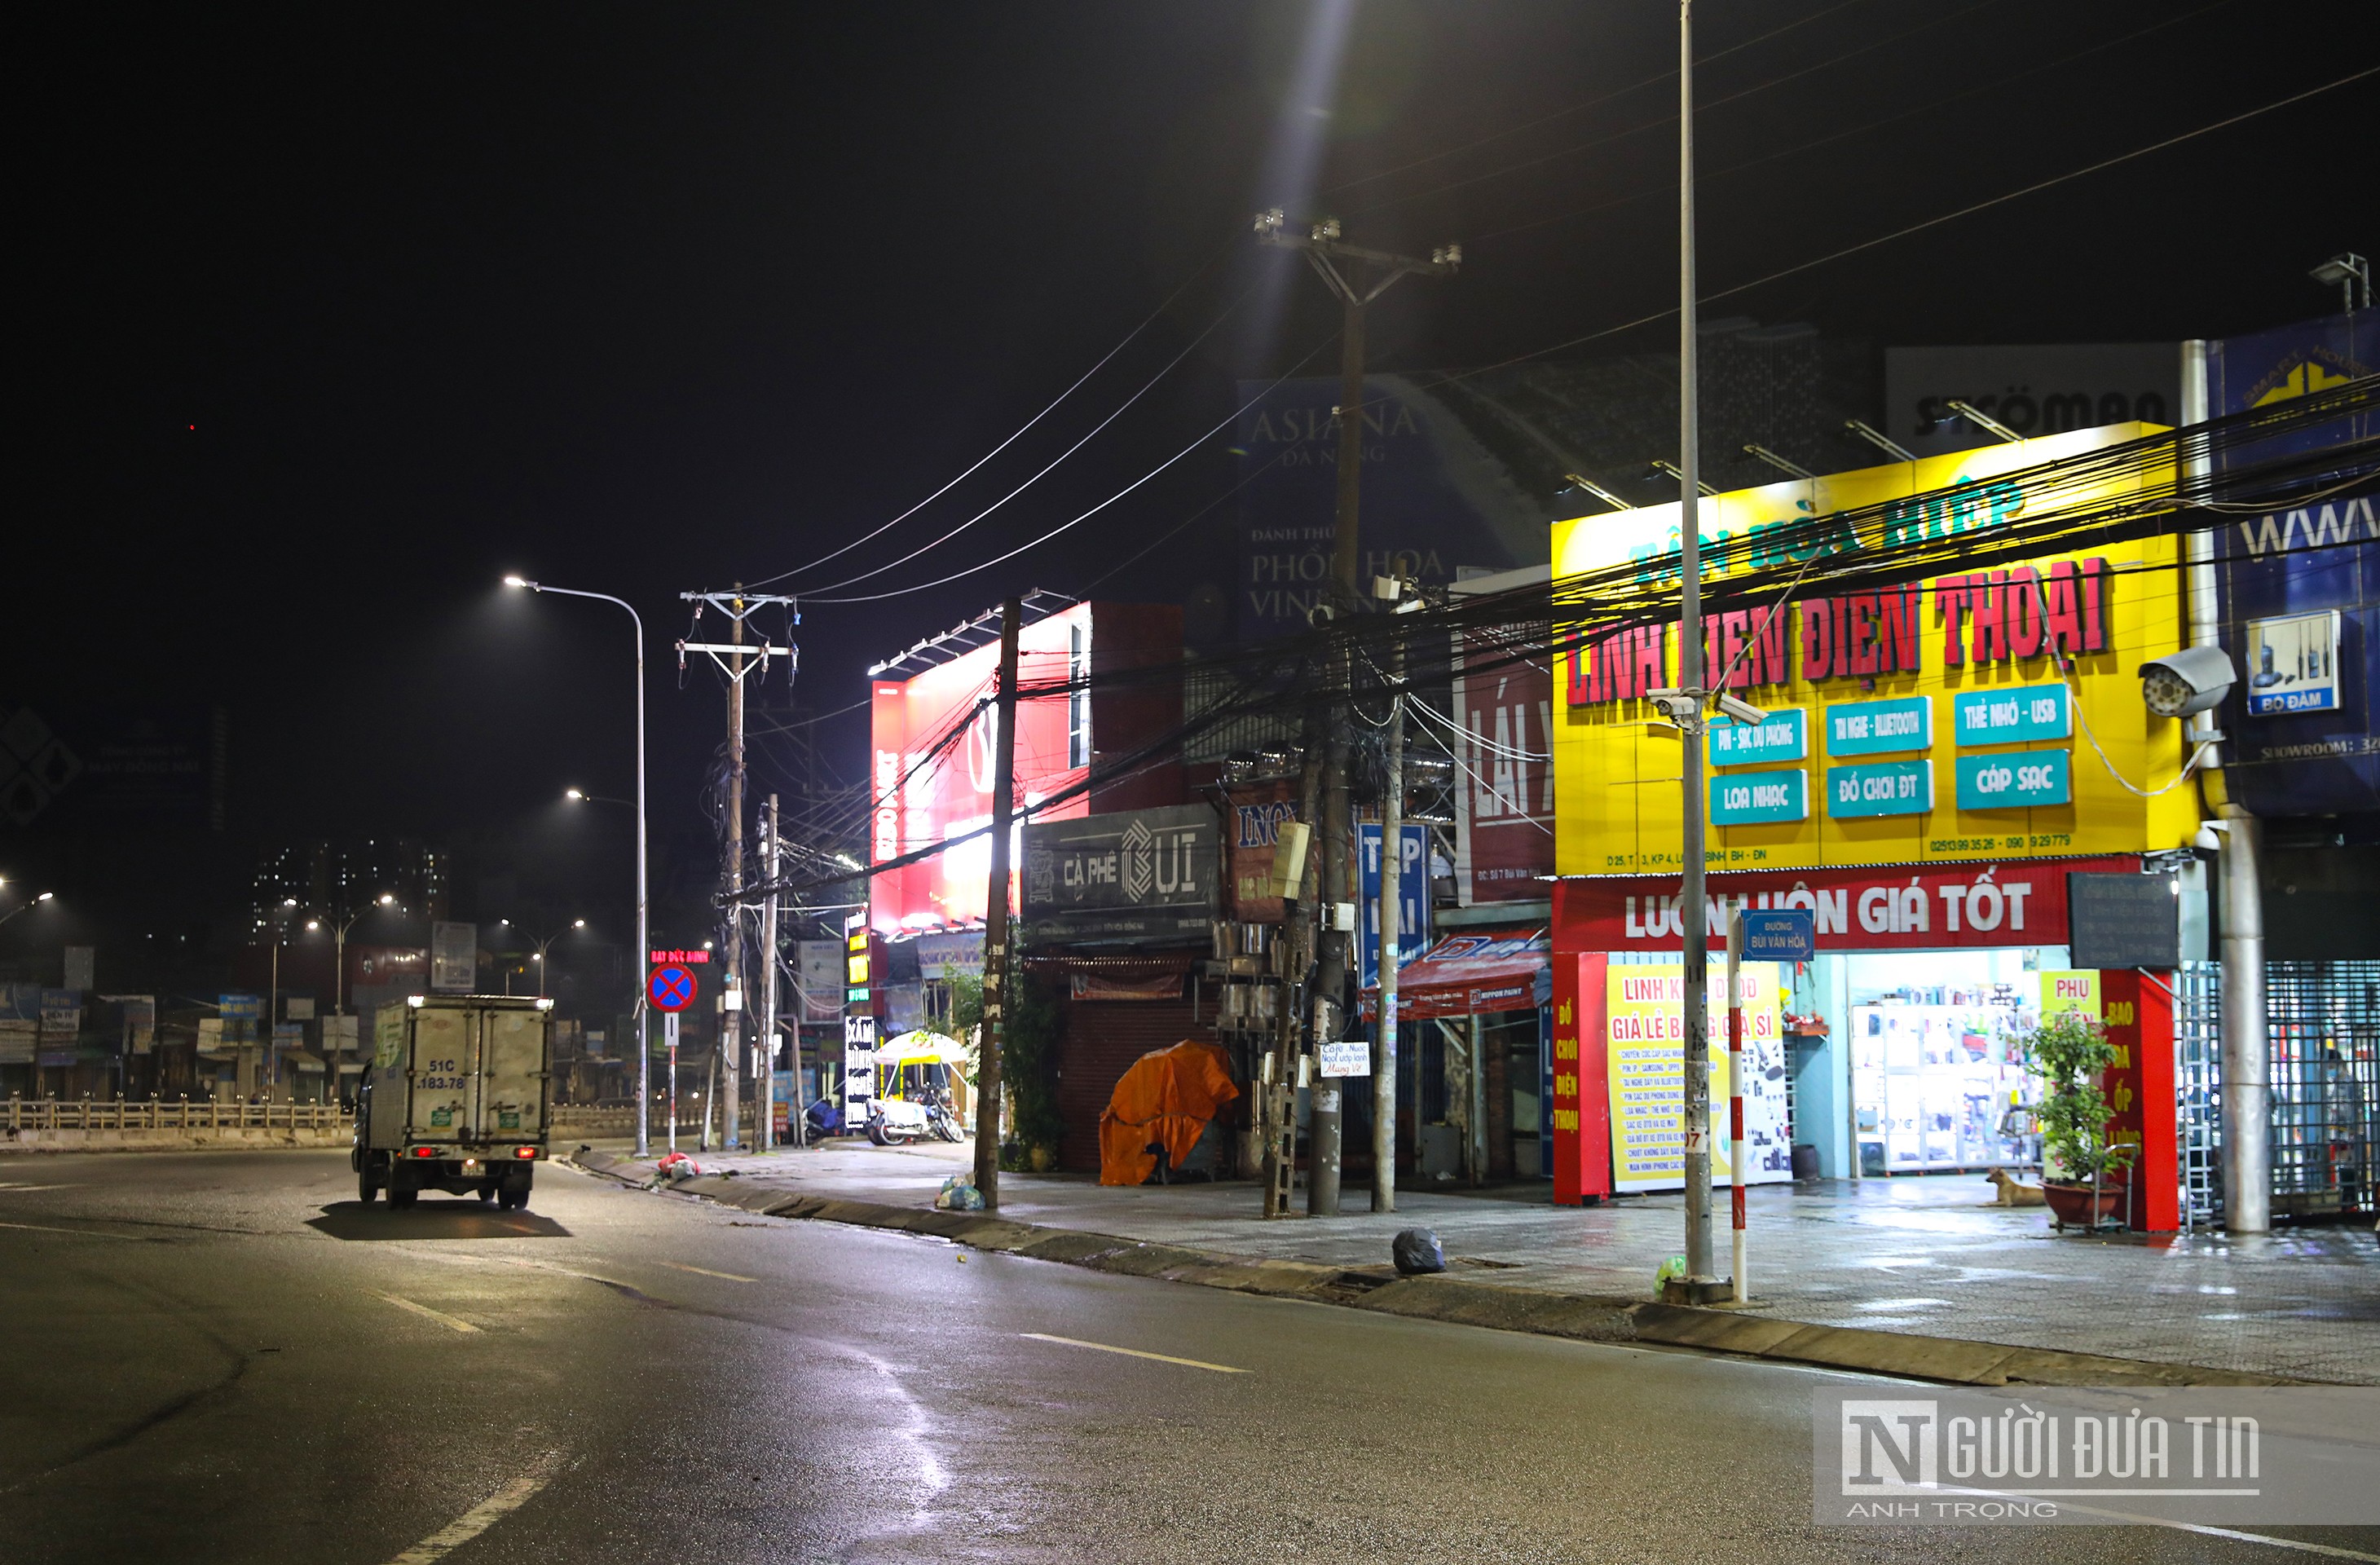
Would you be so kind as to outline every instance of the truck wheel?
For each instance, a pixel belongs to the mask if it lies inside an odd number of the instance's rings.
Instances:
[[[374,1200],[377,1188],[373,1177],[368,1153],[358,1161],[358,1200],[361,1204],[370,1205]]]
[[[507,1187],[500,1191],[496,1197],[499,1209],[504,1211],[515,1211],[526,1205],[528,1192],[525,1189],[515,1189]]]
[[[387,1187],[388,1202],[393,1209],[403,1210],[414,1207],[419,1193],[412,1182],[411,1174],[400,1166],[392,1167]]]

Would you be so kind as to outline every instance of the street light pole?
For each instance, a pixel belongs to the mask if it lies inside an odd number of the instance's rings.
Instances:
[[[630,614],[635,633],[637,824],[636,869],[637,892],[637,951],[646,953],[631,963],[632,973],[649,959],[645,688],[643,681],[643,633],[641,618],[632,605],[613,595],[553,587],[514,576],[505,578],[506,585],[529,590],[595,600],[614,604]],[[650,1049],[647,1037],[648,1010],[641,980],[635,1000],[638,1038],[638,1101],[634,1154],[640,1159],[649,1152],[649,1111],[650,1093]]]

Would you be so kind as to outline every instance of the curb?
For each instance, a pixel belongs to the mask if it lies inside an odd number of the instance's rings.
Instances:
[[[1400,1278],[1388,1266],[1352,1268],[1305,1262],[1245,1257],[968,1213],[795,1194],[732,1178],[703,1175],[662,1187],[760,1215],[929,1235],[976,1248],[1102,1271],[1362,1309],[1406,1317],[1598,1342],[1664,1346],[1922,1380],[1976,1386],[2173,1387],[2305,1385],[2314,1382],[2203,1366],[1815,1324],[1616,1296],[1579,1295],[1464,1281],[1439,1275]],[[590,1152],[559,1159],[585,1171],[644,1189],[648,1182],[615,1171],[632,1161],[609,1153]]]

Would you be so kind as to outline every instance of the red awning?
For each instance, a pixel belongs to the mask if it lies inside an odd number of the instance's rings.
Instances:
[[[1400,1021],[1471,1015],[1495,1012],[1531,1009],[1547,1002],[1550,989],[1550,946],[1546,929],[1479,931],[1446,936],[1417,958],[1400,966],[1397,1013]],[[1366,1017],[1377,1015],[1378,1005],[1377,987],[1364,990],[1364,1011]]]

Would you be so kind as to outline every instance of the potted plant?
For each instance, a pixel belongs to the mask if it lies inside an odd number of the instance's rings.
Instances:
[[[2111,1140],[2107,1129],[2111,1110],[2101,1086],[2105,1072],[2116,1062],[2116,1051],[2098,1019],[2071,1010],[2044,1017],[2022,1041],[2026,1069],[2043,1084],[2035,1110],[2043,1135],[2045,1195],[2058,1227],[2099,1228],[2119,1214],[2129,1188],[2124,1183],[2108,1184],[2109,1176],[2128,1169],[2139,1148]],[[2061,1178],[2049,1178],[2053,1168]]]

